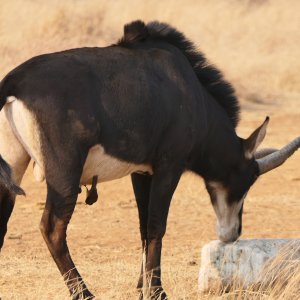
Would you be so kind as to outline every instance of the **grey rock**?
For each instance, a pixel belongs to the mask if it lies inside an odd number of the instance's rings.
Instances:
[[[239,240],[233,243],[227,244],[220,241],[213,241],[207,244],[202,248],[201,259],[201,266],[199,274],[199,290],[203,293],[229,289],[236,286],[237,287],[247,288],[254,285],[267,285],[274,280],[283,268],[290,268],[287,272],[292,272],[291,264],[295,265],[300,263],[300,239],[251,239],[247,240]]]

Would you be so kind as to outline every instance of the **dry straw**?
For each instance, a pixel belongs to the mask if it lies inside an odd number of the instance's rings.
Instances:
[[[216,63],[225,73],[227,77],[236,87],[240,96],[254,102],[258,103],[282,101],[286,98],[296,97],[300,92],[300,79],[298,73],[300,66],[299,51],[300,43],[300,19],[298,14],[300,7],[299,1],[295,0],[286,1],[280,0],[269,1],[265,0],[195,1],[191,0],[165,1],[152,0],[148,1],[106,1],[102,0],[74,1],[70,0],[62,1],[55,0],[50,2],[39,0],[14,0],[0,2],[0,78],[18,64],[32,56],[47,52],[55,51],[82,46],[105,46],[115,42],[121,36],[124,23],[137,19],[148,21],[156,19],[170,23],[182,31],[200,47],[212,62]]]
[[[284,103],[288,100],[287,110],[293,111],[293,102],[296,112],[299,107],[300,81],[299,71],[300,67],[300,20],[299,16],[300,4],[299,0],[244,0],[233,0],[205,1],[184,0],[114,1],[100,0],[78,1],[11,0],[0,2],[0,79],[13,68],[30,57],[44,53],[82,46],[105,46],[115,42],[122,34],[123,24],[134,19],[141,19],[148,21],[156,19],[170,23],[182,31],[199,46],[209,59],[219,67],[236,88],[241,98],[257,103]],[[6,270],[1,280],[1,296],[12,300],[27,299],[69,299],[68,294],[52,262],[46,254],[46,248],[41,248],[39,260],[33,264],[32,259],[18,253],[19,249],[14,250],[18,255],[13,256],[8,253],[0,261]],[[83,277],[89,280],[88,285],[97,296],[105,295],[103,299],[131,300],[138,297],[134,289],[138,270],[135,257],[124,257],[125,250],[115,259],[105,257],[97,260],[98,264],[88,261],[100,253],[92,249],[92,255],[84,254],[82,261]],[[166,290],[172,300],[203,299],[196,291],[198,267],[186,266],[191,249],[181,249],[177,242],[173,249],[175,259],[168,252],[163,255],[163,277]],[[218,295],[208,294],[205,299],[299,299],[300,274],[299,263],[294,262],[290,268],[274,273],[272,284],[244,290],[236,288]],[[203,229],[202,236],[192,236],[186,233],[196,231],[185,219],[185,210],[177,209],[176,216],[189,227],[182,236],[193,239],[192,244],[200,250],[200,245],[214,237],[210,227]],[[208,202],[201,202],[202,210],[199,209],[199,191],[191,193],[185,189],[180,195],[189,195],[190,205],[195,205],[195,212],[189,211],[191,217],[195,219],[194,212],[202,216],[202,222],[212,219],[212,211]],[[257,215],[247,232],[254,234],[261,216]],[[281,210],[281,204],[261,199],[273,204],[268,208],[269,213],[274,209]],[[79,262],[82,249],[77,250],[78,240],[73,248]],[[277,236],[278,232],[266,232],[271,236]],[[34,198],[40,200],[40,190]],[[117,203],[113,203],[107,209],[111,210]],[[80,224],[85,221],[86,210]],[[296,214],[294,210],[289,210],[289,214]],[[287,230],[288,226],[283,228],[280,234]],[[116,190],[114,185],[110,191]],[[30,208],[30,216],[34,209]],[[294,236],[300,234],[295,231]]]

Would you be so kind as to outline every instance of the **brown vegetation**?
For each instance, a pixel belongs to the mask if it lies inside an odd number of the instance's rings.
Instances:
[[[194,1],[190,0],[138,1],[67,0],[63,1],[22,0],[0,1],[0,79],[15,66],[35,55],[43,53],[82,46],[105,46],[114,42],[121,36],[124,23],[138,18],[147,21],[155,19],[171,23],[182,31],[196,43],[212,62],[221,68],[236,88],[243,105],[242,121],[238,129],[239,134],[245,137],[260,124],[267,113],[272,118],[265,145],[279,147],[300,134],[300,110],[298,102],[300,98],[300,34],[299,1],[295,0],[246,0]],[[135,286],[140,266],[141,250],[139,239],[137,213],[129,178],[99,185],[100,201],[91,207],[84,206],[84,196],[80,196],[79,203],[69,228],[69,243],[74,259],[92,291],[102,299],[132,300],[136,298]],[[27,198],[18,197],[15,211],[9,225],[9,232],[0,259],[0,295],[5,299],[68,299],[68,293],[41,237],[38,228],[45,197],[45,185],[34,183],[30,167],[22,185],[27,193]],[[174,196],[163,253],[163,281],[171,299],[203,299],[197,292],[197,279],[199,267],[199,253],[203,244],[216,238],[214,229],[215,217],[202,181],[191,174],[185,174]],[[285,237],[290,238],[300,238],[300,154],[296,153],[284,166],[261,178],[248,195],[245,208],[243,238]],[[300,285],[299,268],[294,277],[278,291],[276,288],[258,292],[234,290],[220,299],[297,299],[295,292]],[[207,298],[220,298],[209,294]]]

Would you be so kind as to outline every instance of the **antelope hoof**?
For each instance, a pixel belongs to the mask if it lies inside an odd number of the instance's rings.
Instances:
[[[153,293],[152,291],[151,294],[150,299],[153,300],[168,300],[167,294],[165,292],[162,287],[160,287],[153,289]]]
[[[86,289],[80,293],[76,293],[75,295],[72,295],[72,300],[90,300],[95,298],[95,296],[88,290]]]
[[[168,296],[167,295],[165,292],[162,287],[157,287],[159,288],[155,288],[151,289],[150,298],[148,297],[144,297],[142,291],[140,292],[138,300],[150,299],[153,300],[168,300]]]

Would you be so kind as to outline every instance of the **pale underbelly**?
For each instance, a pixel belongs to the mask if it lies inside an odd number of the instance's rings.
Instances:
[[[136,172],[139,173],[146,173],[151,174],[153,173],[152,169],[150,165],[139,165],[126,162],[120,160],[109,155],[105,154],[103,147],[98,144],[90,149],[89,153],[84,166],[80,181],[80,184],[83,185],[91,184],[94,176],[98,177],[97,181],[100,182],[115,180]],[[34,163],[34,175],[37,181],[44,181],[44,171],[38,164]]]
[[[100,145],[96,145],[90,149],[89,153],[84,166],[83,171],[80,182],[82,184],[91,184],[93,176],[98,176],[98,182],[108,181],[120,178],[135,172],[146,173],[152,174],[152,169],[150,165],[139,165],[122,161],[109,155],[105,153],[104,148]]]

